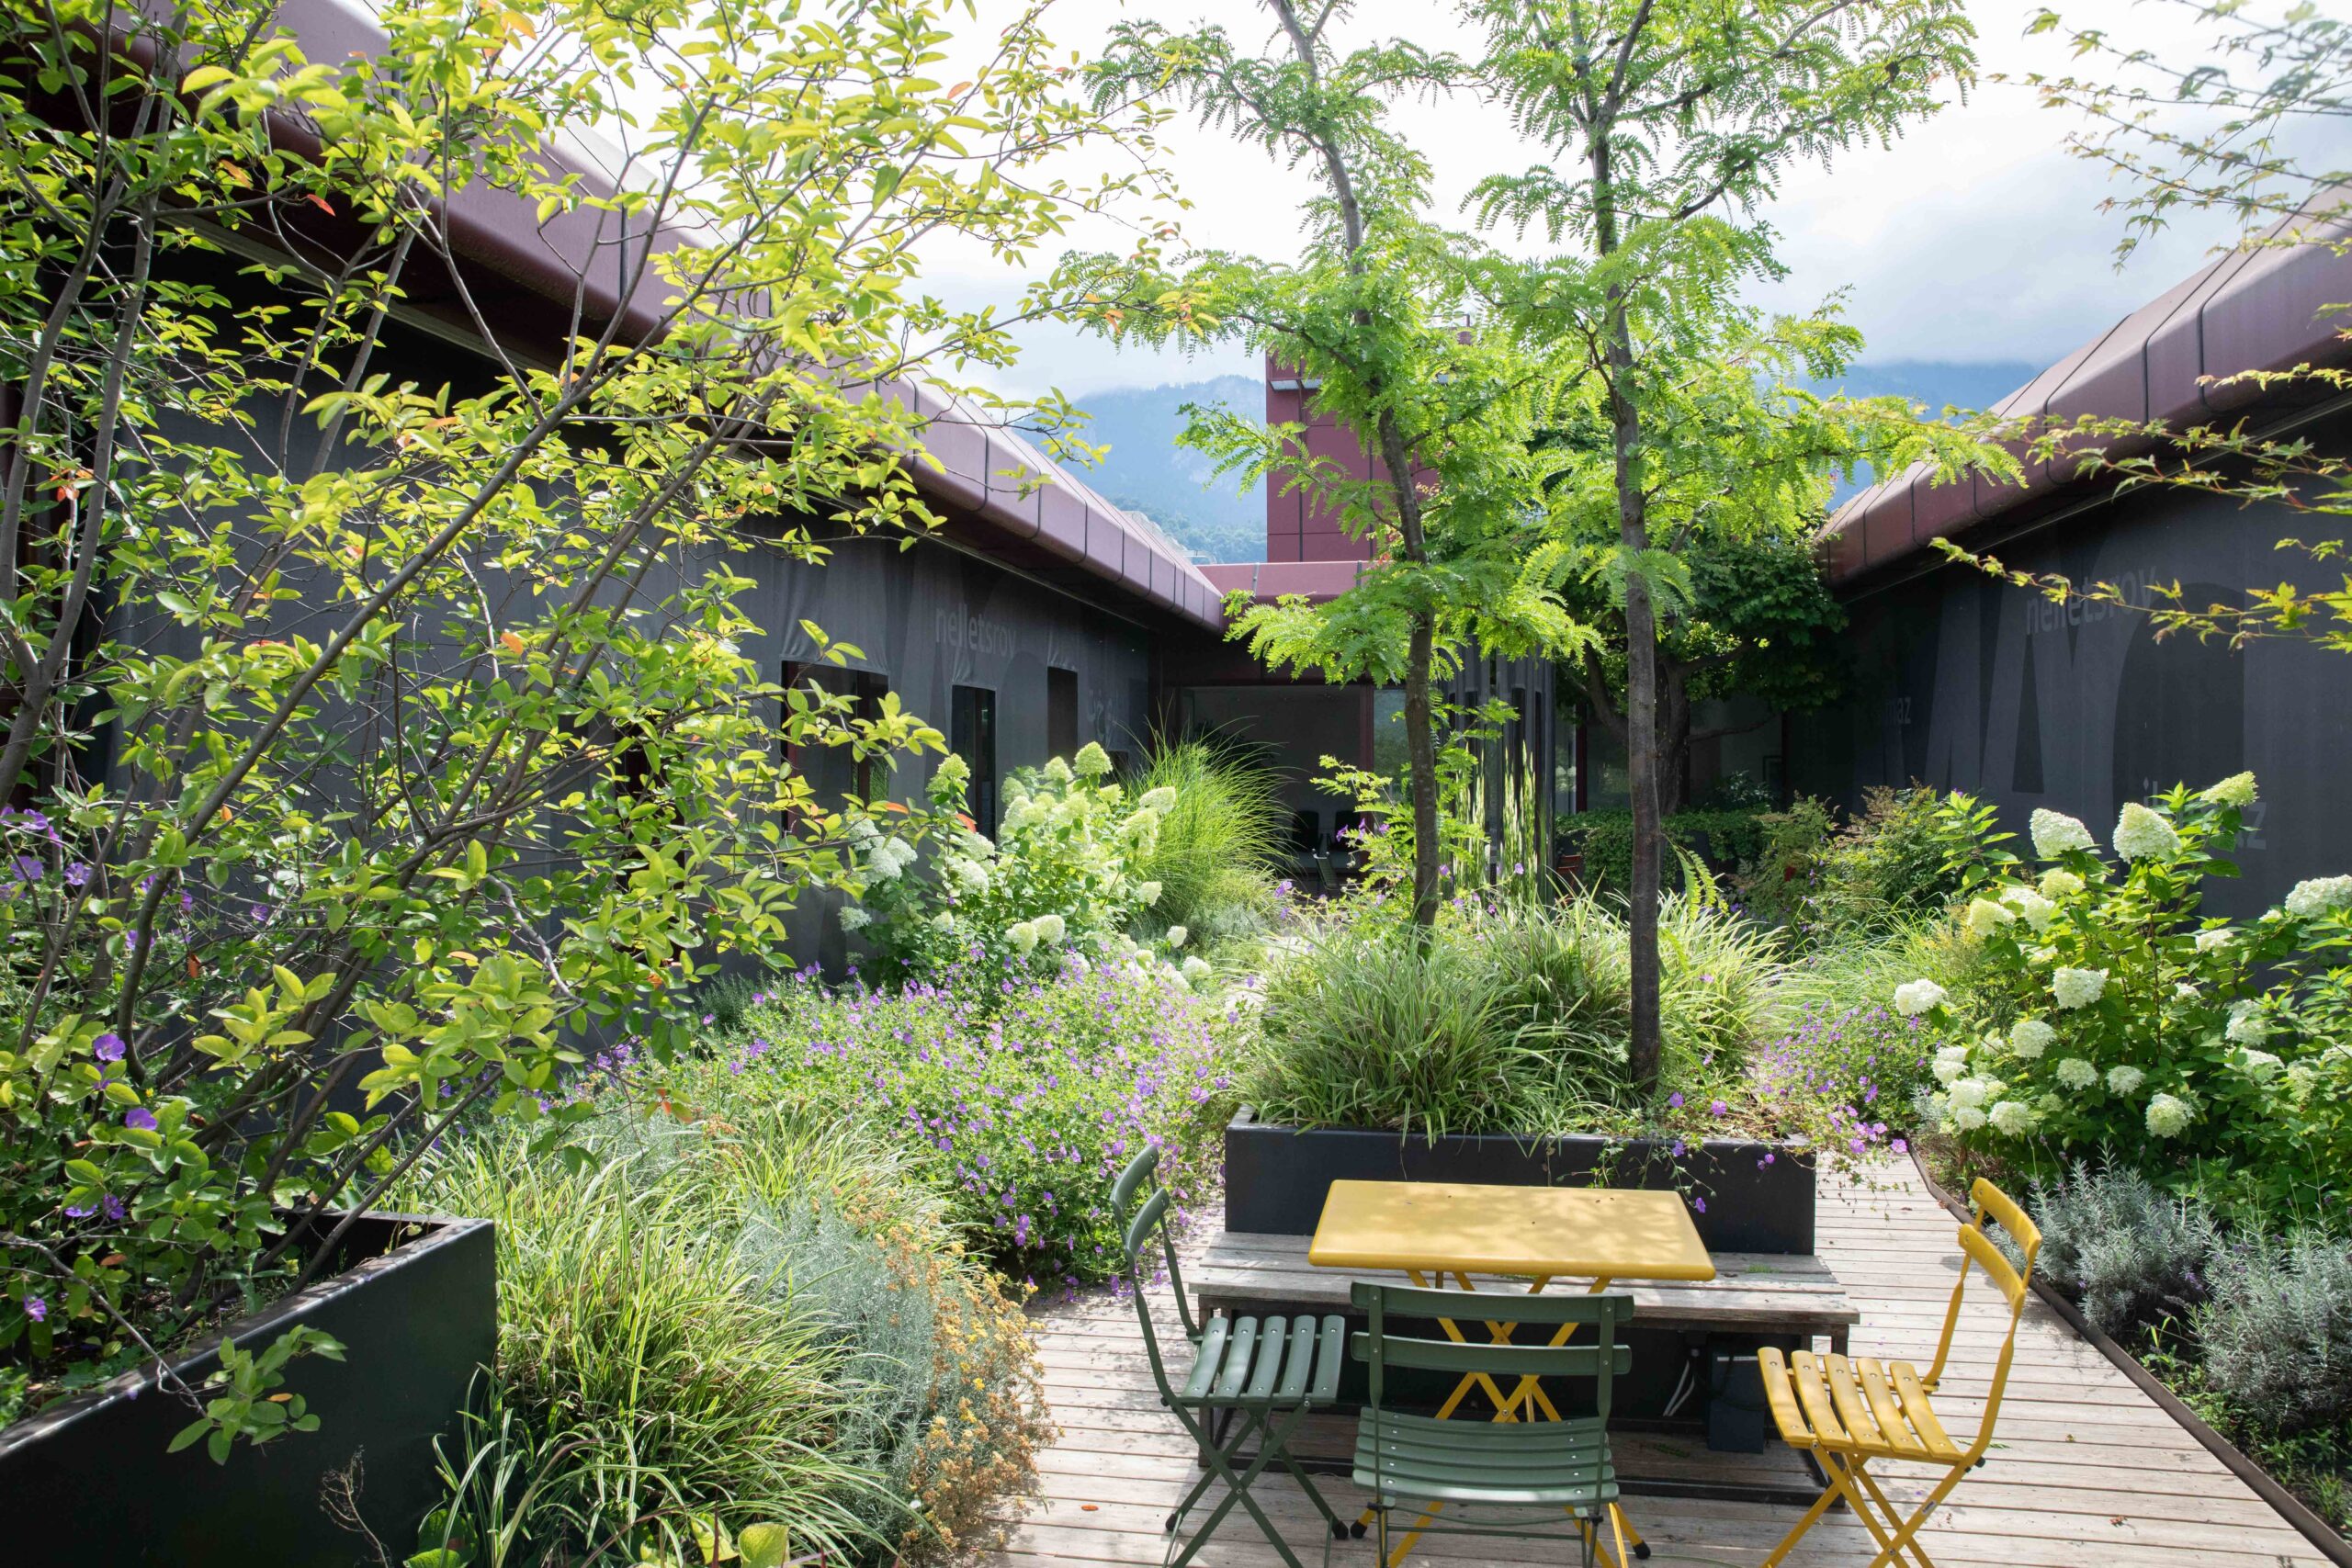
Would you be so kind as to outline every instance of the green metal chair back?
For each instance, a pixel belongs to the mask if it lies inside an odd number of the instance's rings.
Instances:
[[[1630,1371],[1631,1349],[1616,1340],[1617,1328],[1634,1316],[1633,1298],[1623,1293],[1513,1296],[1504,1308],[1491,1293],[1392,1285],[1358,1280],[1351,1286],[1351,1304],[1368,1316],[1367,1328],[1351,1335],[1351,1354],[1368,1366],[1370,1410],[1384,1408],[1386,1373],[1392,1370],[1429,1370],[1466,1376],[1484,1372],[1507,1388],[1522,1375],[1593,1380],[1596,1418],[1605,1424],[1610,1414],[1613,1376]],[[1591,1328],[1589,1337],[1562,1345],[1471,1343],[1398,1335],[1388,1328],[1390,1318],[1483,1322],[1506,1314],[1510,1322],[1529,1328],[1575,1325]]]
[[[1115,1182],[1113,1193],[1113,1212],[1124,1227],[1125,1278],[1130,1285],[1153,1376],[1164,1398],[1172,1401],[1178,1397],[1167,1373],[1152,1317],[1149,1292],[1153,1269],[1164,1265],[1187,1339],[1197,1344],[1203,1333],[1183,1287],[1177,1250],[1167,1219],[1171,1199],[1155,1177],[1160,1151],[1148,1147],[1131,1160]],[[1155,1246],[1159,1258],[1157,1264],[1146,1263]]]

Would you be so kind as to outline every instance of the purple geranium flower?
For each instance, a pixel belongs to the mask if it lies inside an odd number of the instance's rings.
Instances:
[[[102,1062],[114,1062],[122,1060],[126,1054],[126,1044],[119,1036],[111,1032],[99,1035],[93,1043],[93,1050],[96,1059]]]
[[[49,1312],[48,1304],[43,1297],[39,1295],[32,1295],[25,1298],[23,1310],[28,1317],[36,1322],[45,1321]]]
[[[157,1120],[150,1111],[143,1107],[135,1107],[125,1114],[124,1122],[126,1127],[135,1130],[154,1131],[158,1126]]]

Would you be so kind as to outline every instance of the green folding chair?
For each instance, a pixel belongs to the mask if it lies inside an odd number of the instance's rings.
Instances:
[[[1408,1506],[1418,1515],[1401,1550],[1425,1532],[1568,1540],[1541,1528],[1565,1512],[1572,1518],[1587,1568],[1593,1562],[1604,1517],[1616,1537],[1611,1568],[1630,1563],[1608,1428],[1612,1377],[1630,1371],[1630,1350],[1616,1339],[1617,1328],[1634,1315],[1634,1301],[1624,1293],[1513,1297],[1505,1310],[1515,1325],[1590,1325],[1591,1335],[1582,1342],[1523,1345],[1416,1337],[1389,1332],[1390,1318],[1475,1322],[1493,1317],[1499,1306],[1493,1294],[1356,1281],[1351,1290],[1354,1306],[1368,1316],[1368,1327],[1351,1337],[1354,1357],[1369,1366],[1369,1396],[1359,1421],[1352,1480],[1371,1495],[1378,1533],[1377,1564],[1391,1563],[1391,1514]],[[1594,1380],[1594,1415],[1560,1420],[1440,1418],[1399,1412],[1385,1404],[1389,1371],[1410,1369],[1488,1377],[1495,1387],[1518,1388],[1521,1378],[1555,1377]],[[1447,1504],[1536,1512],[1521,1523],[1436,1523]]]
[[[1350,1534],[1288,1449],[1289,1440],[1307,1414],[1334,1404],[1346,1354],[1343,1317],[1218,1317],[1197,1323],[1183,1289],[1174,1240],[1167,1225],[1169,1196],[1155,1181],[1158,1150],[1148,1150],[1129,1164],[1114,1188],[1114,1211],[1125,1224],[1125,1258],[1150,1367],[1161,1400],[1197,1443],[1204,1473],[1166,1518],[1171,1535],[1215,1480],[1224,1480],[1228,1490],[1167,1567],[1184,1568],[1237,1505],[1246,1510],[1289,1568],[1302,1566],[1250,1491],[1271,1463],[1280,1462],[1322,1514],[1335,1540]],[[1147,1257],[1157,1239],[1193,1358],[1180,1382],[1171,1380],[1152,1319]],[[1236,1470],[1238,1460],[1253,1437],[1258,1450],[1243,1469]]]

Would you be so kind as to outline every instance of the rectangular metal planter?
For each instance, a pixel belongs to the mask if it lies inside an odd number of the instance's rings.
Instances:
[[[1331,1182],[1340,1179],[1420,1180],[1508,1185],[1588,1185],[1679,1190],[1693,1200],[1693,1221],[1711,1251],[1809,1254],[1815,1250],[1814,1156],[1810,1151],[1778,1143],[1724,1139],[1690,1146],[1677,1158],[1666,1142],[1575,1136],[1544,1139],[1499,1134],[1426,1135],[1370,1129],[1306,1129],[1261,1122],[1246,1106],[1230,1122],[1225,1134],[1226,1228],[1230,1231],[1311,1235]]]
[[[318,1431],[283,1437],[259,1449],[240,1442],[224,1464],[214,1464],[200,1443],[169,1454],[169,1441],[197,1413],[159,1386],[152,1365],[0,1430],[0,1515],[7,1518],[9,1568],[78,1568],[95,1562],[229,1568],[372,1565],[382,1561],[364,1536],[335,1522],[321,1493],[337,1472],[352,1477],[360,1516],[395,1562],[413,1551],[421,1517],[441,1500],[433,1438],[454,1431],[478,1369],[493,1363],[498,1341],[494,1229],[491,1221],[369,1214],[354,1224],[339,1247],[344,1270],[232,1325],[225,1337],[255,1350],[295,1325],[314,1326],[344,1343],[346,1361],[307,1356],[289,1364],[284,1389],[300,1393],[321,1420]],[[218,1368],[218,1337],[173,1365],[179,1382],[195,1387]]]

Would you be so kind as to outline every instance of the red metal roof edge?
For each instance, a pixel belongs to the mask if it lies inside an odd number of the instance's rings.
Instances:
[[[919,489],[1014,541],[1042,548],[1127,593],[1206,627],[1221,627],[1220,595],[1192,561],[1170,551],[1082,481],[1014,432],[928,385],[885,392],[910,402],[923,420],[923,447],[936,462],[915,459],[908,467]],[[660,320],[657,276],[647,271],[634,294],[622,287],[623,272],[647,243],[605,231],[616,215],[582,206],[537,223],[522,199],[481,186],[460,191],[446,211],[452,254],[565,306],[578,297],[589,317],[620,315],[626,331],[650,332]],[[345,0],[288,0],[278,16],[314,62],[330,62],[384,48],[386,38],[372,18]],[[604,196],[617,185],[587,149],[549,148],[548,159]],[[650,243],[663,250],[695,245],[693,235],[673,228],[655,233]],[[612,281],[594,281],[580,258],[611,255]],[[1046,526],[1050,500],[1057,526]]]
[[[2068,420],[2086,416],[2188,424],[2243,411],[2261,399],[2258,388],[2208,384],[2243,372],[2352,362],[2352,348],[2321,310],[2352,297],[2352,257],[2321,243],[2234,251],[2210,263],[2046,369],[1994,407],[1996,413]],[[1844,584],[1927,551],[1932,539],[1957,536],[2075,482],[2072,461],[2028,462],[2023,485],[1999,485],[1980,477],[1938,486],[1922,464],[1857,493],[1826,525],[1820,540],[1833,583]],[[2339,217],[2324,226],[2338,235],[2352,228]]]

